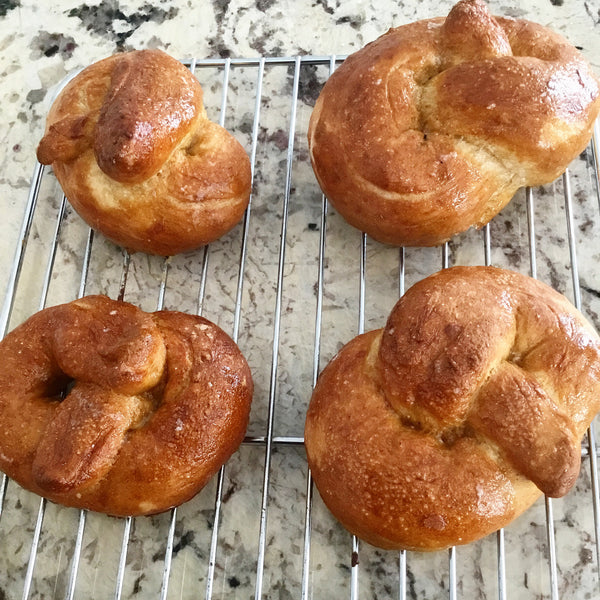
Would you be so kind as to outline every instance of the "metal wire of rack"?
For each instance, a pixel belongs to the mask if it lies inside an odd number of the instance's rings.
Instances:
[[[303,56],[278,58],[185,60],[204,86],[208,109],[225,126],[246,143],[252,163],[253,195],[242,224],[222,240],[186,256],[165,258],[128,255],[93,232],[73,213],[48,168],[36,164],[0,319],[1,335],[43,306],[99,292],[136,302],[148,311],[165,307],[202,313],[230,331],[249,359],[257,384],[250,427],[242,448],[196,498],[167,514],[150,518],[120,519],[59,507],[24,491],[4,477],[0,487],[0,589],[6,598],[291,598],[511,598],[588,598],[600,594],[600,500],[594,423],[590,428],[582,450],[583,467],[576,489],[564,500],[545,499],[505,530],[469,546],[432,554],[383,552],[362,544],[342,529],[327,512],[315,491],[303,457],[303,414],[320,369],[342,344],[358,333],[381,326],[392,305],[411,283],[449,264],[494,264],[519,269],[554,285],[599,327],[600,287],[594,268],[600,223],[598,129],[589,148],[556,183],[537,190],[527,189],[480,232],[471,231],[434,250],[385,248],[350,228],[330,209],[310,170],[305,136],[309,113],[322,84],[344,57]]]

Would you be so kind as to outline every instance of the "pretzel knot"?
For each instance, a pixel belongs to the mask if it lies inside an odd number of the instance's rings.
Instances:
[[[163,255],[169,255],[193,249],[213,241],[231,229],[242,217],[249,200],[251,175],[249,158],[237,140],[221,126],[209,120],[203,105],[203,91],[198,81],[189,70],[176,60],[159,50],[142,50],[112,56],[87,67],[64,88],[52,106],[47,119],[45,134],[38,147],[37,154],[39,162],[51,165],[70,203],[88,224],[127,249]]]
[[[248,421],[253,385],[248,365],[234,342],[215,325],[200,317],[167,310],[149,314],[130,304],[111,300],[103,296],[90,296],[80,300],[40,311],[7,335],[0,345],[3,360],[0,377],[0,468],[22,486],[59,503],[119,515],[151,514],[179,504],[197,493],[242,442]]]
[[[321,496],[334,515],[351,531],[376,546],[428,550],[469,542],[505,526],[535,501],[542,491],[551,496],[563,496],[574,484],[580,468],[580,439],[600,406],[600,338],[566,298],[540,282],[516,273],[487,267],[456,267],[439,272],[413,286],[392,310],[385,328],[359,336],[346,345],[321,373],[308,410],[305,437],[308,460]]]
[[[588,143],[600,105],[599,83],[581,54],[561,36],[532,22],[491,16],[482,0],[461,0],[446,17],[420,21],[395,28],[346,59],[325,84],[311,116],[308,137],[312,163],[317,178],[328,199],[349,223],[386,244],[434,246],[473,226],[481,227],[502,209],[521,186],[545,184],[557,178]]]

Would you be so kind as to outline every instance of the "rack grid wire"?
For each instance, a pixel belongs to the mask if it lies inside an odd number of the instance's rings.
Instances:
[[[0,588],[3,598],[362,598],[552,598],[591,598],[600,595],[600,503],[594,423],[582,446],[582,470],[574,490],[564,500],[543,499],[507,528],[474,544],[437,553],[385,552],[360,543],[335,522],[316,493],[303,453],[304,413],[320,370],[342,345],[358,333],[383,326],[391,307],[410,285],[437,270],[455,264],[492,264],[518,270],[549,283],[572,300],[596,326],[600,326],[600,247],[599,128],[590,145],[559,180],[543,188],[522,190],[494,220],[480,231],[470,230],[438,248],[391,248],[377,243],[348,226],[328,205],[312,174],[306,140],[308,118],[322,85],[344,56],[306,56],[256,59],[234,58],[184,61],[202,82],[208,114],[243,142],[251,158],[253,191],[243,222],[224,238],[195,252],[168,258],[126,253],[89,229],[70,208],[50,169],[36,164],[0,318],[2,335],[39,309],[95,292],[127,300],[147,310],[166,308],[203,314],[229,332],[248,358],[256,384],[249,431],[241,448],[197,497],[170,512],[150,517],[120,519],[57,506],[23,490],[4,476],[0,487]]]

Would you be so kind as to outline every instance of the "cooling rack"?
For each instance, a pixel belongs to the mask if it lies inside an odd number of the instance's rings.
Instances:
[[[312,174],[306,141],[308,117],[324,81],[344,57],[305,56],[292,58],[185,60],[203,85],[208,114],[227,128],[245,145],[252,161],[253,193],[243,223],[222,239],[199,251],[168,258],[126,253],[89,229],[70,208],[50,169],[36,165],[0,319],[2,335],[42,307],[96,292],[131,301],[148,310],[166,308],[201,313],[229,332],[248,358],[256,384],[249,431],[241,448],[197,497],[177,509],[152,517],[119,519],[57,506],[23,490],[4,477],[0,489],[0,598],[372,598],[552,598],[589,598],[599,596],[600,533],[596,443],[593,423],[583,444],[581,473],[574,490],[564,500],[543,499],[507,528],[474,544],[429,554],[381,551],[353,539],[328,513],[314,489],[303,451],[304,414],[319,371],[341,346],[358,333],[382,326],[392,306],[410,285],[433,272],[453,264],[495,264],[538,277],[568,296],[598,328],[600,324],[600,196],[598,184],[598,131],[589,148],[552,185],[522,191],[483,231],[468,231],[441,247],[396,249],[384,246],[349,227],[328,205]]]

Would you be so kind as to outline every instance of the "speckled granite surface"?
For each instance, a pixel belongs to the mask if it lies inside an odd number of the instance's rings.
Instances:
[[[158,46],[180,59],[344,54],[354,51],[394,25],[447,12],[452,2],[407,2],[347,0],[215,0],[211,2],[103,2],[75,5],[60,0],[50,3],[0,0],[0,192],[4,209],[0,225],[0,280],[2,297],[12,266],[47,105],[58,83],[72,71],[118,50]],[[243,285],[239,315],[239,342],[254,371],[256,390],[249,435],[265,436],[270,398],[274,403],[274,436],[301,436],[305,411],[313,381],[316,299],[322,204],[321,195],[309,165],[305,135],[311,108],[328,71],[328,65],[301,64],[294,145],[289,146],[294,64],[265,64],[256,141],[254,193],[248,220],[248,247],[241,274]],[[40,507],[39,499],[8,482],[0,516],[0,598],[55,598],[72,593],[78,598],[197,598],[206,596],[216,484],[215,480],[193,500],[171,514],[125,521],[94,514],[84,515],[80,553],[76,552],[80,512],[44,504],[35,563],[29,559]],[[276,443],[271,457],[264,566],[256,575],[265,454],[263,444],[245,444],[226,467],[212,593],[213,598],[253,598],[261,576],[263,598],[302,598],[306,476],[302,446]],[[580,290],[582,310],[600,327],[600,214],[590,151],[571,165],[568,178],[534,191],[530,203],[522,191],[489,226],[491,262],[529,274],[533,247],[537,275],[573,300]],[[506,598],[595,598],[600,593],[589,458],[585,458],[576,488],[565,498],[549,504],[556,537],[556,580],[550,574],[545,502],[540,502],[505,531]],[[42,305],[74,299],[81,289],[117,296],[123,275],[123,255],[99,235],[93,238],[88,269],[84,260],[89,231],[66,203],[55,256],[52,243],[62,198],[52,174],[45,172],[16,294],[11,327]],[[164,306],[203,314],[233,332],[243,231],[241,225],[209,249],[169,259],[134,255],[128,267],[125,298],[151,311],[159,301],[161,280],[166,279]],[[399,568],[400,555],[360,546],[357,590],[361,598],[447,598],[451,588],[461,598],[503,598],[498,582],[498,539],[494,536],[455,551],[455,579],[447,553],[406,554],[406,572]],[[359,330],[361,237],[330,210],[327,221],[319,366]],[[400,251],[366,240],[364,329],[379,328],[402,289],[443,266],[441,249],[408,249],[402,259]],[[314,599],[350,597],[351,538],[329,515],[316,494],[314,502],[307,592]],[[568,35],[600,73],[600,2],[534,0],[522,9],[491,1],[494,13],[534,19]],[[258,64],[230,66],[225,125],[252,151]],[[484,234],[470,231],[449,243],[449,264],[484,264]],[[224,69],[220,64],[195,71],[204,86],[209,115],[219,119]],[[282,216],[287,218],[278,347],[273,352]],[[570,248],[563,189],[571,188],[574,243]],[[171,523],[174,527],[168,587],[163,581]],[[287,212],[284,208],[288,151],[293,149]],[[572,285],[571,249],[576,251],[580,289]],[[528,214],[533,215],[534,243],[530,244]],[[78,570],[73,569],[73,555],[80,557]],[[201,279],[206,259],[206,283]]]

